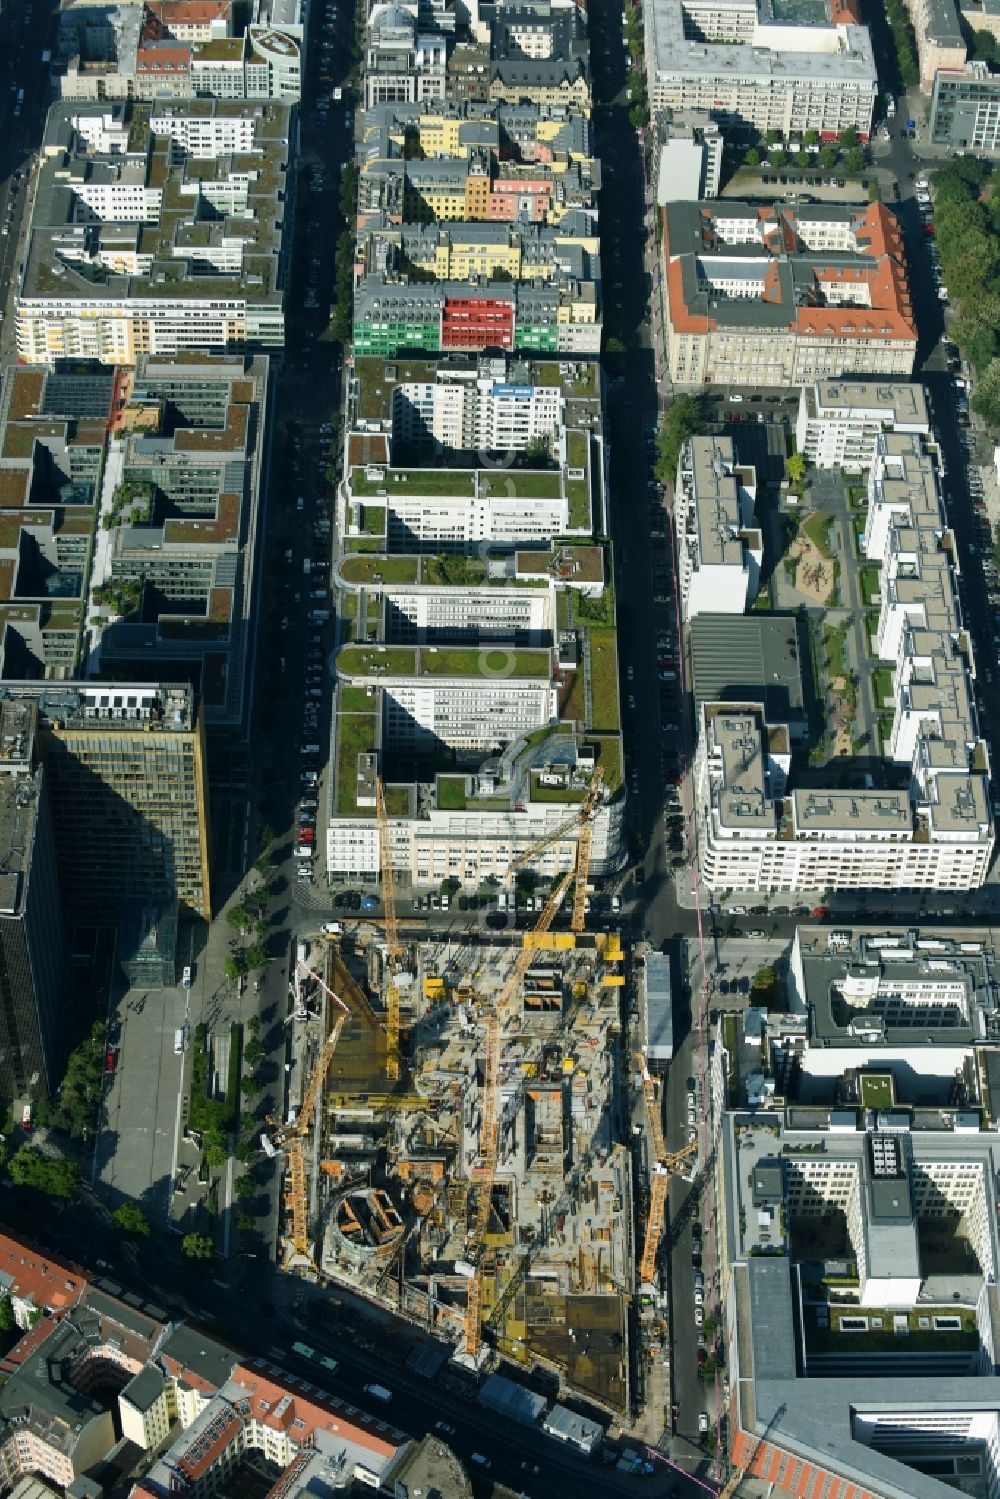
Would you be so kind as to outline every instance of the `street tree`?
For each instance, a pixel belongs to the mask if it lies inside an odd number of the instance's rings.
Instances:
[[[253,1230],[254,1226],[254,1218],[252,1214],[246,1211],[242,1211],[237,1214],[235,1219],[237,1228],[242,1232],[248,1232]]]
[[[251,1176],[240,1176],[235,1182],[233,1187],[234,1195],[239,1199],[244,1201],[255,1196],[257,1191],[257,1187]]]
[[[754,168],[759,167],[761,159],[760,152],[755,148],[749,148],[744,155],[744,163],[747,167]]]
[[[224,963],[224,972],[227,979],[231,984],[236,982],[246,973],[246,960],[243,953],[228,955]]]
[[[1000,426],[1000,358],[994,358],[980,375],[971,402],[972,408],[992,426]]]
[[[819,165],[826,170],[830,170],[837,165],[838,157],[838,151],[832,146],[828,145],[821,150],[818,156]]]
[[[226,920],[236,931],[244,931],[250,927],[252,920],[252,915],[245,904],[238,902],[230,907],[226,913]]]
[[[213,1240],[210,1236],[196,1233],[188,1233],[182,1240],[182,1253],[191,1260],[202,1261],[212,1258],[214,1248]]]
[[[31,1187],[46,1195],[64,1199],[71,1198],[79,1183],[80,1172],[76,1162],[59,1157],[47,1155],[35,1147],[22,1145],[12,1158],[8,1168],[11,1179],[18,1185]]]
[[[137,1202],[123,1202],[114,1212],[112,1216],[116,1226],[122,1234],[130,1235],[145,1236],[150,1233],[150,1224],[147,1216]]]
[[[855,146],[847,150],[845,155],[844,162],[845,168],[850,172],[854,173],[862,171],[865,165],[865,159],[863,151],[859,147]]]
[[[778,169],[782,167],[786,164],[787,158],[786,152],[780,148],[776,148],[769,151],[768,158],[769,165],[774,169]]]
[[[267,968],[269,959],[266,947],[262,941],[257,940],[246,950],[245,957],[246,964],[249,969],[256,971],[262,971]]]
[[[682,393],[674,399],[661,422],[657,435],[657,461],[655,467],[655,477],[665,486],[674,484],[676,476],[677,464],[681,450],[690,437],[701,431],[704,425],[702,408],[697,397]]]
[[[789,481],[796,485],[801,485],[804,479],[806,470],[806,460],[802,453],[795,451],[786,458],[786,471]]]
[[[0,1332],[12,1332],[16,1326],[16,1320],[10,1295],[4,1295],[0,1300]]]
[[[244,1061],[252,1070],[257,1068],[266,1056],[265,1048],[259,1040],[251,1039],[244,1048]]]

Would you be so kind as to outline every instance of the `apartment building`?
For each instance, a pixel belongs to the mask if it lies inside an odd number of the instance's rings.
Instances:
[[[446,93],[446,72],[448,53],[448,34],[420,23],[418,17],[403,6],[385,0],[373,6],[368,16],[364,79],[364,108],[369,111],[381,104],[412,103],[445,98]]]
[[[920,91],[929,96],[934,88],[936,74],[941,70],[961,70],[966,62],[967,50],[958,8],[954,0],[907,0],[906,7],[912,23],[916,39],[920,72]]]
[[[97,365],[84,365],[65,372],[34,366],[10,366],[0,384],[0,675],[17,678],[50,672],[62,676],[78,671],[83,654],[87,580],[97,522],[98,504],[116,392],[115,372]]]
[[[22,1111],[53,1093],[65,1055],[67,962],[66,932],[57,874],[52,822],[44,774],[39,763],[34,705],[21,702],[0,702],[0,995],[0,1099],[9,1110],[18,1099]]]
[[[716,0],[655,0],[643,10],[648,93],[653,116],[666,109],[704,111],[729,133],[745,129],[763,133],[776,128],[786,138],[812,128],[829,140],[848,127],[868,137],[879,87],[869,34],[852,0],[829,0],[803,19],[789,6],[747,0],[721,4]]]
[[[799,1496],[822,1491],[833,1499],[875,1493],[897,1499],[948,1499],[956,1470],[976,1477],[984,1493],[995,1483],[1000,1407],[996,1392],[997,1134],[995,1127],[953,1128],[950,1118],[924,1113],[918,1128],[908,1113],[800,1108],[763,1115],[735,1110],[722,1117],[718,1152],[719,1242],[733,1463]],[[801,1293],[818,1261],[805,1246],[818,1236],[826,1245],[843,1240],[852,1274],[836,1287]],[[970,1251],[964,1274],[940,1273],[929,1249],[958,1231]],[[934,1050],[927,1036],[914,1038],[912,1053]],[[720,1034],[719,1069],[727,1066]]]
[[[35,713],[37,751],[47,784],[60,885],[66,910],[76,916],[117,915],[124,900],[155,908],[174,902],[208,919],[211,913],[208,853],[208,807],[202,720],[192,689],[186,685],[150,685],[121,682],[108,683],[5,681],[0,682],[0,706],[28,705]]]
[[[557,450],[564,424],[565,400],[560,386],[518,385],[507,380],[506,361],[485,359],[465,372],[437,370],[433,381],[405,381],[391,388],[391,446],[410,452],[473,451],[522,452],[529,446],[548,443],[551,451]]]
[[[681,602],[685,619],[691,620],[704,613],[742,615],[752,604],[758,589],[763,552],[762,534],[754,516],[757,477],[752,467],[738,466],[731,437],[692,437],[680,454],[675,491],[674,518],[677,535],[677,563]]]
[[[367,112],[361,128],[360,205],[364,209],[383,209],[405,220],[485,217],[494,220],[549,221],[569,206],[591,206],[586,195],[600,189],[600,164],[594,152],[592,122],[578,113],[543,109],[531,104],[448,99],[410,104],[386,104]],[[437,163],[438,174],[425,168]]]
[[[414,275],[442,282],[529,282],[536,286],[565,276],[600,287],[600,245],[595,215],[576,209],[552,227],[542,224],[498,224],[458,221],[445,224],[396,224],[370,219],[359,232],[357,254],[369,274],[380,272],[403,279]]]
[[[157,100],[202,97],[296,103],[300,101],[305,34],[302,0],[257,0],[251,22],[240,36],[234,35],[231,5],[225,0],[217,4],[193,0],[159,0],[152,4],[97,5],[90,0],[78,0],[60,11],[53,73],[62,98],[95,102],[131,99]]]
[[[656,185],[656,203],[661,208],[671,201],[712,199],[718,195],[721,177],[724,137],[718,123],[706,112],[663,110],[654,119],[651,134],[651,176]]]
[[[394,280],[381,272],[365,276],[355,287],[352,337],[357,354],[391,358],[412,351],[477,353],[492,350],[596,356],[600,353],[603,323],[599,283],[558,270],[539,286],[498,281],[436,282]]]
[[[512,104],[527,102],[547,108],[566,108],[588,115],[592,104],[589,63],[589,45],[583,18],[575,7],[543,3],[523,4],[515,0],[496,6],[491,20],[488,98]]]
[[[911,376],[916,348],[916,330],[901,234],[895,216],[880,203],[857,208],[837,205],[756,206],[717,199],[707,203],[670,202],[663,211],[662,249],[666,295],[667,356],[672,381],[688,389],[707,383],[748,385],[752,387],[801,385],[846,375]]]
[[[182,104],[92,106],[61,103],[50,109],[16,308],[17,356],[26,362],[50,364],[62,358],[95,359],[107,364],[134,364],[142,353],[170,356],[191,349],[227,351],[237,346],[280,346],[283,341],[284,227],[289,208],[289,109],[273,103],[254,105],[193,99]],[[236,151],[232,143],[247,140],[246,120],[252,121],[252,147]],[[94,151],[95,137],[111,149]]]
[[[593,525],[601,492],[603,456],[587,430],[562,429],[552,447],[553,466],[455,468],[441,469],[406,467],[392,463],[390,440],[351,432],[346,439],[345,477],[339,496],[347,537],[364,534],[383,536],[387,551],[464,550],[489,541],[507,549],[527,542],[546,544],[555,536],[587,535]]]
[[[551,655],[545,650],[510,651],[500,647],[480,651],[431,646],[410,647],[344,646],[336,661],[341,682],[380,693],[379,737],[384,750],[408,755],[453,752],[459,757],[494,754],[521,736],[543,728],[558,710]]]
[[[248,719],[256,577],[259,570],[258,531],[261,467],[266,446],[267,359],[204,356],[177,362],[142,356],[136,370],[121,373],[114,439],[108,453],[101,492],[101,530],[88,582],[88,675],[109,672],[138,679],[183,678],[198,681],[206,729],[245,731]]]
[[[1000,958],[992,929],[964,927],[893,927],[850,924],[835,928],[805,924],[797,928],[788,961],[788,1014],[766,1016],[767,1049],[779,1096],[792,1090],[797,1104],[858,1106],[879,1095],[887,1115],[919,1098],[927,1106],[953,1111],[955,1132],[979,1129],[980,1109],[992,1116],[1000,1099],[997,1044],[1000,1022],[997,1000]],[[881,1083],[878,1094],[866,1081],[869,1072],[891,1081],[892,1097]]]
[[[919,437],[899,432],[879,435],[869,478],[863,554],[881,565],[879,621],[872,640],[877,655],[893,667],[894,715],[884,752],[889,759],[911,768],[907,789],[788,788],[792,769],[788,725],[768,723],[759,704],[700,704],[695,784],[703,865],[708,885],[744,889],[937,888],[955,890],[975,888],[985,880],[995,838],[989,796],[989,754],[980,730],[971,679],[976,671],[970,641],[963,626],[955,576],[958,558],[946,523],[933,458],[922,450]]]
[[[159,1499],[181,1488],[202,1495],[241,1481],[239,1472],[255,1469],[259,1483],[262,1462],[276,1478],[266,1491],[267,1499],[304,1499],[333,1475],[376,1489],[421,1456],[421,1448],[386,1423],[262,1360],[245,1363],[238,1353],[185,1324],[160,1322],[90,1285],[28,1245],[8,1240],[0,1277],[16,1289],[30,1280],[32,1307],[50,1306],[50,1315],[28,1329],[2,1360],[3,1386],[0,1396],[0,1484],[9,1489],[26,1473],[74,1493],[93,1485],[89,1475],[113,1460],[122,1439],[152,1462],[130,1489],[131,1499]],[[440,1443],[423,1455],[436,1461],[438,1475],[457,1465]]]
[[[991,73],[985,62],[970,62],[962,68],[938,70],[934,76],[928,124],[928,138],[932,145],[984,155],[995,154],[1000,148],[1000,76]]]
[[[795,430],[796,446],[810,464],[820,468],[859,472],[869,469],[874,461],[877,440],[883,431],[892,431],[928,438],[930,421],[924,389],[919,384],[863,381],[822,380],[801,388]]]

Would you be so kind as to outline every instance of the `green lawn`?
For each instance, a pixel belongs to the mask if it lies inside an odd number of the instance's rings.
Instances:
[[[362,530],[369,535],[384,537],[386,530],[386,511],[384,506],[374,506],[364,505],[362,509]]]
[[[463,776],[450,776],[438,775],[437,780],[437,805],[439,810],[464,810],[467,804],[467,778]]]
[[[867,563],[859,570],[859,584],[863,602],[866,609],[877,604],[880,595],[881,583],[881,569],[877,564]]]
[[[860,1095],[862,1106],[868,1109],[887,1110],[891,1108],[893,1103],[893,1092],[890,1074],[862,1074],[860,1078]]]
[[[358,415],[365,419],[375,419],[389,415],[391,390],[395,384],[434,382],[436,363],[432,361],[414,360],[391,360],[394,376],[392,382],[385,377],[385,360],[373,357],[361,357],[356,360],[354,372],[359,388]]]
[[[836,629],[825,627],[824,632],[824,642],[828,661],[827,671],[830,679],[847,676],[847,667],[844,649],[846,637],[846,629],[842,626]]]
[[[832,519],[829,513],[821,511],[815,511],[803,521],[803,528],[810,539],[822,556],[832,560],[833,554],[829,539],[829,535]]]
[[[548,680],[552,671],[549,652],[541,650],[517,650],[478,648],[423,648],[420,659],[421,674],[433,676],[479,676],[501,680],[505,677],[536,677]]]
[[[357,584],[372,583],[377,575],[383,583],[413,584],[417,582],[419,558],[406,556],[355,556],[345,558],[341,566],[341,571],[345,581]]]
[[[396,494],[408,494],[420,496],[462,496],[472,499],[475,493],[475,474],[466,470],[430,469],[386,469],[384,478],[376,480],[367,479],[363,468],[354,467],[350,474],[350,489],[355,497],[374,496],[383,491],[387,497]]]
[[[891,699],[893,692],[893,672],[889,667],[880,666],[875,669],[872,676],[874,700],[876,709],[882,709],[887,699]]]
[[[556,499],[560,496],[561,472],[552,470],[533,470],[502,469],[490,471],[480,471],[480,493],[485,496],[496,495],[506,495],[527,498]]]
[[[371,815],[371,809],[357,807],[355,799],[357,754],[375,749],[376,718],[371,708],[371,700],[366,699],[368,712],[338,712],[336,724],[337,736],[337,785],[336,802],[338,815],[351,815],[359,812],[363,815]]]
[[[590,528],[591,522],[590,489],[587,480],[566,479],[566,493],[568,504],[567,522],[570,530],[585,530]]]
[[[533,803],[557,803],[570,804],[582,802],[587,794],[583,788],[565,788],[540,784],[538,772],[532,772],[531,777],[530,798]]]
[[[477,558],[468,558],[455,554],[444,553],[421,557],[421,572],[419,581],[426,585],[452,587],[472,587],[485,583],[487,571],[485,562]]]
[[[581,667],[573,673],[569,692],[561,711],[561,718],[566,721],[575,720],[579,725],[584,726],[585,710],[585,696],[584,675]]]
[[[410,787],[406,785],[387,785],[385,789],[385,798],[387,814],[392,817],[404,817],[408,815],[410,810]]]
[[[342,713],[362,713],[371,714],[373,710],[373,700],[365,689],[344,684],[340,686],[338,694],[338,710]]]
[[[617,641],[615,630],[592,628],[589,633],[590,648],[592,700],[592,727],[601,730],[616,730],[620,725],[617,664]]]
[[[828,1307],[829,1327],[817,1325],[815,1307],[809,1307],[805,1329],[806,1345],[812,1352],[860,1353],[888,1352],[909,1353],[934,1351],[947,1352],[976,1349],[979,1341],[974,1315],[947,1305],[942,1307],[922,1306],[907,1315],[908,1332],[896,1334],[893,1327],[895,1311],[852,1307]],[[961,1318],[961,1330],[934,1330],[933,1325],[924,1328],[919,1327],[919,1318],[925,1318],[932,1324],[935,1315]],[[840,1318],[864,1315],[869,1319],[868,1331],[840,1331]],[[881,1318],[881,1327],[873,1328],[870,1323],[874,1315]]]
[[[348,677],[374,675],[411,676],[415,674],[416,664],[416,652],[413,648],[353,645],[343,648],[337,657],[337,667],[340,674]]]
[[[604,774],[604,784],[609,793],[614,793],[621,787],[623,780],[622,743],[620,736],[616,734],[597,738],[598,760]]]
[[[364,536],[354,536],[346,538],[345,545],[347,553],[377,553],[382,551],[382,539],[378,537]]]

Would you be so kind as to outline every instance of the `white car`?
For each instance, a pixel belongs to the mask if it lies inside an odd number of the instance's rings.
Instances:
[[[695,1323],[698,1328],[702,1328],[704,1321],[704,1313],[702,1307],[696,1305],[694,1311],[694,1317]]]
[[[699,1412],[698,1423],[699,1434],[706,1434],[709,1430],[709,1418],[706,1412]]]
[[[702,1289],[696,1288],[693,1294],[696,1308],[702,1308],[704,1301],[704,1294]]]
[[[735,393],[730,395],[728,399],[730,404],[743,404],[744,398],[742,394]]]

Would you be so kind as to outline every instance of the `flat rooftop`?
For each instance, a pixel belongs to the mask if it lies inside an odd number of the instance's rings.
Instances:
[[[805,711],[798,627],[793,617],[754,613],[743,615],[699,613],[689,624],[693,694],[696,703],[761,701],[768,723],[804,723]]]
[[[128,152],[94,149],[83,121],[101,119],[107,106],[64,100],[51,107],[32,214],[25,268],[19,289],[19,305],[36,301],[203,298],[282,304],[281,265],[286,174],[290,156],[288,107],[277,103],[196,99],[177,103],[124,105],[129,137]],[[252,127],[252,147],[200,158],[185,149],[190,121],[247,121]],[[132,179],[145,191],[146,205],[154,204],[155,220],[109,217],[110,210],[129,201],[115,190]],[[183,150],[170,149],[174,135],[186,142]],[[212,205],[210,216],[199,210],[202,202]]]

